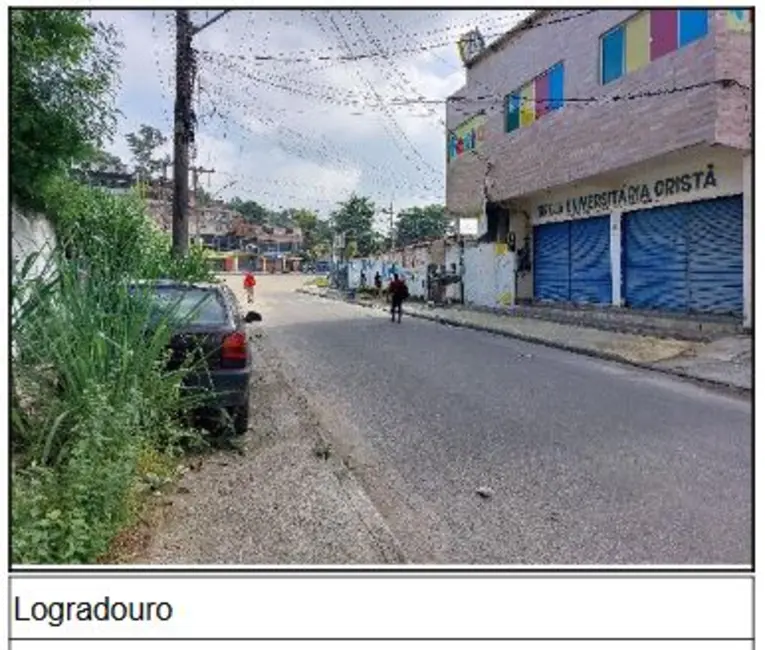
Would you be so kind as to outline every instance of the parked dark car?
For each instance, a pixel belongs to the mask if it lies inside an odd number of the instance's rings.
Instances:
[[[199,361],[185,378],[184,388],[205,393],[203,412],[224,411],[228,413],[236,435],[244,434],[248,430],[250,388],[251,356],[245,324],[262,321],[262,315],[252,310],[242,317],[237,300],[230,288],[224,284],[202,283],[186,283],[170,280],[149,281],[130,284],[131,291],[138,291],[140,287],[148,289],[151,299],[157,302],[159,316],[172,315],[169,319],[172,332],[168,370],[179,369],[191,354],[196,354]]]

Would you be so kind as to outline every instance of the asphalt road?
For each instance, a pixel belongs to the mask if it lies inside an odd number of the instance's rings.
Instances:
[[[256,297],[270,339],[294,371],[294,380],[307,390],[346,460],[397,538],[410,564],[651,564],[749,564],[752,558],[751,405],[745,400],[716,393],[679,380],[492,335],[405,318],[401,325],[392,325],[383,313],[295,293],[300,278],[260,277]],[[488,487],[489,499],[476,492]]]

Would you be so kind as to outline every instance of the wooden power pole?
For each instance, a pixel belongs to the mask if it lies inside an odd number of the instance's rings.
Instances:
[[[199,176],[201,174],[207,174],[209,179],[209,175],[215,173],[215,169],[206,169],[203,167],[193,167],[189,169],[192,173],[193,182],[192,180],[193,187],[192,194],[196,226],[196,236],[199,237],[200,223],[200,211],[197,205]]]
[[[177,9],[176,14],[176,89],[174,119],[174,174],[172,251],[177,256],[186,256],[189,245],[189,165],[189,149],[194,133],[194,119],[192,105],[193,83],[195,71],[195,59],[192,47],[192,41],[194,36],[219,20],[232,10],[224,10],[198,27],[192,24],[189,9]]]
[[[176,14],[176,89],[174,117],[174,180],[172,234],[172,249],[175,256],[180,257],[187,255],[189,243],[189,145],[193,132],[192,111],[193,63],[192,41],[193,31],[189,9],[177,9]]]

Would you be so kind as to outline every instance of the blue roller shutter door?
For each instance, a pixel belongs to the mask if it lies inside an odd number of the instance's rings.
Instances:
[[[689,281],[690,287],[689,310],[695,312],[741,314],[743,309],[743,197],[739,196],[689,204],[688,227]]]
[[[570,247],[571,253],[571,279],[570,300],[575,303],[585,303],[608,304],[612,302],[612,285],[610,251],[610,216],[571,221]]]
[[[633,308],[674,310],[685,309],[687,302],[687,247],[685,233],[685,213],[683,205],[626,213],[623,218],[622,241],[624,297],[627,306]]]
[[[536,226],[534,230],[534,291],[536,300],[566,302],[609,304],[611,299],[610,234],[610,216]]]
[[[570,238],[570,222],[540,225],[534,228],[534,295],[537,300],[550,301],[568,301],[570,296],[570,265],[569,260]]]
[[[742,313],[742,270],[743,204],[741,195],[711,200],[632,212],[625,214],[623,228],[623,275],[625,301],[628,307],[704,313]]]

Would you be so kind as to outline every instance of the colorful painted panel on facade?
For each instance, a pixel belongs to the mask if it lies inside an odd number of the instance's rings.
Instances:
[[[505,98],[506,117],[505,121],[506,131],[511,132],[521,127],[529,126],[546,114],[561,109],[564,104],[564,68],[563,63],[559,62]]]
[[[726,22],[728,30],[742,32],[751,32],[752,26],[752,14],[751,9],[729,9],[726,13]]]
[[[453,133],[449,133],[447,151],[448,161],[451,161],[469,151],[477,151],[480,147],[484,140],[486,119],[485,115],[478,115],[467,120],[454,129]]]
[[[606,84],[616,80],[628,73],[641,69],[661,57],[705,37],[709,29],[709,11],[705,9],[653,9],[639,12],[601,37],[601,82]]]

